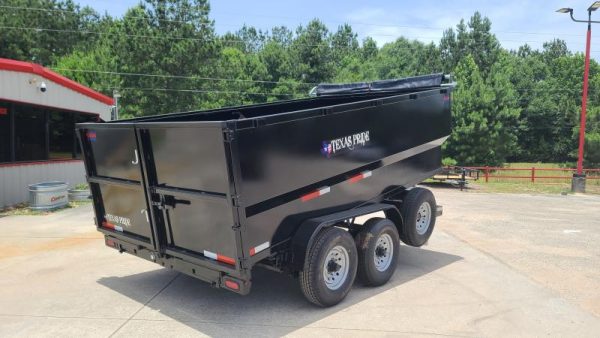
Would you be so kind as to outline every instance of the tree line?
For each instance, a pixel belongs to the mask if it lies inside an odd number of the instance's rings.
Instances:
[[[396,78],[440,72],[452,74],[458,85],[453,94],[453,133],[444,147],[444,162],[465,165],[499,165],[508,161],[569,163],[575,160],[578,142],[584,55],[569,51],[564,40],[552,39],[537,51],[526,44],[513,51],[503,48],[491,30],[491,21],[476,12],[467,20],[460,20],[455,27],[447,29],[439,42],[428,44],[400,36],[394,41],[380,46],[370,37],[359,40],[351,25],[345,24],[332,31],[318,18],[296,28],[281,26],[264,31],[248,26],[220,35],[215,32],[208,0],[144,0],[119,17],[99,13],[88,7],[81,7],[71,0],[9,0],[3,2],[0,12],[0,56],[39,63],[110,96],[115,91],[119,91],[121,117],[131,117],[307,97],[311,88],[321,82],[346,82]],[[600,67],[593,59],[591,64],[585,165],[600,165]]]

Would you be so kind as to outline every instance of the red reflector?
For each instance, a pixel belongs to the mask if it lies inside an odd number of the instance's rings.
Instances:
[[[239,284],[231,280],[225,280],[225,282],[224,283],[227,288],[234,290],[239,290]]]
[[[353,176],[348,180],[352,183],[353,183],[357,182],[363,179],[363,175],[361,174]]]
[[[120,226],[114,224],[107,221],[103,221],[102,224],[103,227],[113,230],[123,232],[123,228]]]
[[[106,238],[105,242],[107,246],[114,247],[115,247],[115,242],[112,240],[108,238]]]
[[[8,109],[4,107],[0,108],[0,115],[8,115]]]
[[[303,201],[307,201],[311,200],[320,196],[319,190],[314,192],[310,193],[301,197],[302,202]]]
[[[250,251],[250,255],[252,256],[256,254],[256,249],[255,248],[251,248]]]
[[[372,176],[372,171],[364,171],[352,177],[349,180],[350,183],[355,183],[361,180]]]
[[[325,187],[323,187],[315,191],[305,195],[301,196],[301,201],[305,202],[313,199],[323,195],[330,192],[331,190],[331,188],[327,186]]]
[[[232,258],[218,254],[217,256],[217,260],[231,265],[235,265],[235,260]]]

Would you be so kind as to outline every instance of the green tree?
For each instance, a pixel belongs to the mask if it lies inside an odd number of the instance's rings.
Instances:
[[[314,19],[305,27],[300,26],[296,31],[296,37],[291,44],[289,49],[292,62],[295,66],[292,70],[293,74],[292,78],[297,79],[302,82],[318,83],[330,80],[333,76],[334,72],[331,50],[329,43],[329,32],[327,28],[321,21]]]
[[[467,55],[459,64],[456,69],[456,78],[459,84],[453,95],[453,132],[445,147],[445,156],[449,156],[463,165],[495,165],[502,164],[515,146],[516,140],[514,129],[520,109],[514,107],[516,96],[506,74],[502,70],[502,64],[493,70],[487,81],[483,78],[473,56]]]
[[[69,54],[78,46],[84,46],[88,43],[93,43],[100,36],[96,34],[86,34],[87,31],[95,31],[100,19],[97,13],[88,7],[81,8],[71,0],[32,0],[28,1],[16,0],[6,0],[1,3],[5,6],[0,12],[0,53],[2,57],[35,62],[44,65],[49,65],[62,56]]]
[[[147,0],[137,6],[129,9],[123,18],[111,27],[111,32],[113,51],[120,72],[138,74],[149,74],[153,76],[124,76],[121,80],[121,89],[123,112],[135,115],[147,115],[194,109],[205,106],[214,82],[208,79],[215,76],[214,66],[218,51],[218,45],[215,41],[213,22],[208,18],[209,6],[207,0]]]
[[[486,17],[482,17],[479,12],[475,12],[466,25],[462,19],[456,28],[456,33],[451,29],[445,31],[440,42],[441,56],[445,72],[451,72],[467,55],[471,55],[480,70],[484,76],[490,72],[492,66],[498,59],[501,48],[497,39],[491,31],[491,21]]]

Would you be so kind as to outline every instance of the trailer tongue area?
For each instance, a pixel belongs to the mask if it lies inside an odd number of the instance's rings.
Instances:
[[[395,270],[399,242],[419,247],[430,237],[439,209],[431,192],[414,185],[438,172],[441,167],[441,145],[450,134],[450,102],[452,85],[444,84],[446,77],[440,73],[412,78],[350,84],[324,84],[316,87],[311,98],[203,111],[168,114],[102,123],[77,124],[88,179],[92,192],[97,229],[105,235],[107,246],[147,259],[237,293],[246,294],[250,291],[252,267],[258,265],[297,276],[307,300],[321,306],[330,306],[342,300],[350,289],[356,275],[364,284],[379,285],[387,282]],[[383,210],[387,218],[373,218],[364,224],[354,224],[355,217]]]

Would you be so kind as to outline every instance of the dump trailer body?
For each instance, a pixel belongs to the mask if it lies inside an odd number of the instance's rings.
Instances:
[[[290,242],[300,225],[309,219],[382,202],[436,173],[441,168],[441,145],[450,134],[450,88],[441,85],[442,75],[438,74],[390,83],[319,86],[318,97],[257,105],[164,115],[104,123],[86,123],[77,125],[89,183],[91,187],[98,230],[105,234],[107,245],[150,260],[240,293],[248,293],[252,266],[261,261],[275,258],[281,264],[290,259]]]

